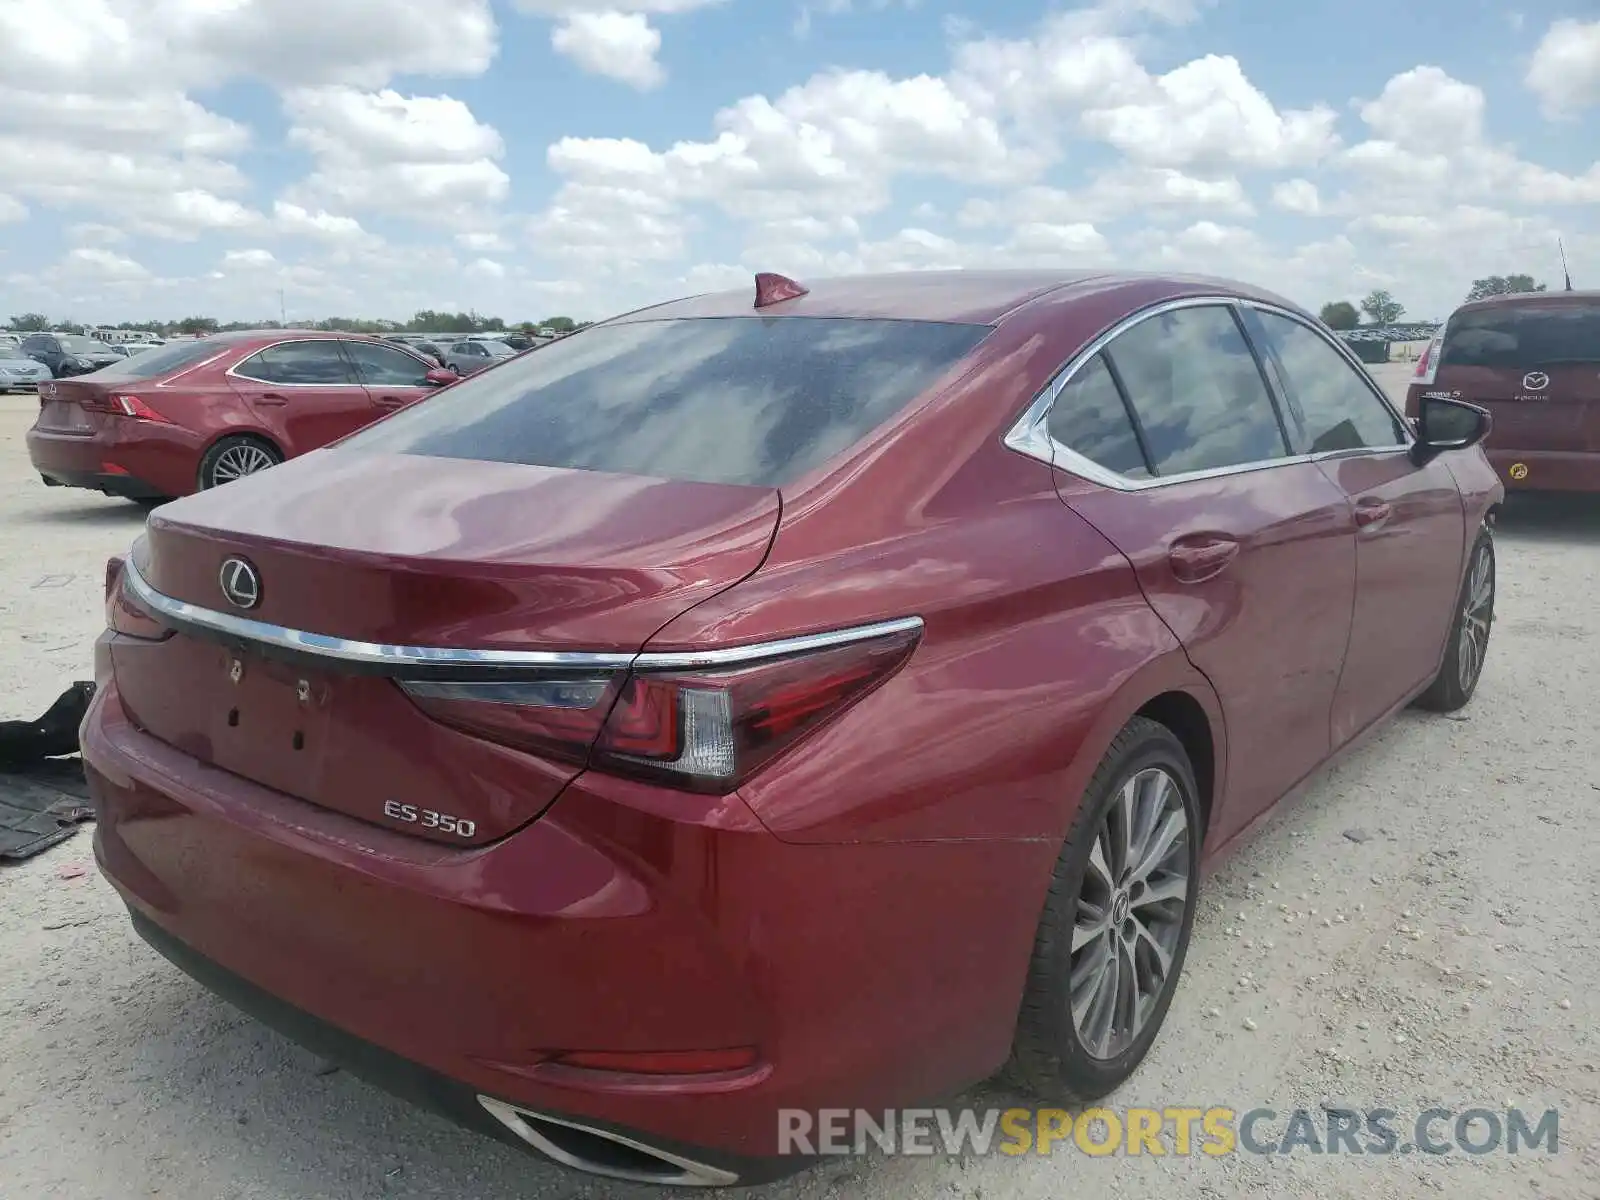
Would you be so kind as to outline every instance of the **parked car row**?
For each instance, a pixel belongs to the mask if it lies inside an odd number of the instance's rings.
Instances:
[[[29,447],[46,478],[146,496],[210,489],[157,509],[129,553],[109,562],[95,699],[81,730],[99,861],[143,937],[186,971],[291,1035],[472,1127],[596,1175],[662,1184],[750,1184],[806,1165],[780,1156],[778,1109],[882,1109],[953,1093],[1002,1069],[1050,1105],[1080,1106],[1128,1080],[1162,1028],[1187,952],[1205,866],[1318,767],[1405,706],[1459,709],[1478,689],[1496,605],[1493,523],[1505,490],[1481,451],[1491,416],[1455,395],[1419,394],[1408,422],[1339,339],[1302,309],[1252,286],[1099,272],[948,272],[758,286],[639,310],[459,380],[394,342],[327,334],[222,335],[51,384]]]

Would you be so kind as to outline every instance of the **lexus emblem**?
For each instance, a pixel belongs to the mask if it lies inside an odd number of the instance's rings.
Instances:
[[[238,608],[249,609],[257,606],[261,598],[261,587],[258,573],[252,564],[240,557],[230,557],[222,563],[219,574],[221,590],[228,601]]]
[[[1545,372],[1535,371],[1525,375],[1522,380],[1523,387],[1530,391],[1542,391],[1549,386],[1549,377]]]

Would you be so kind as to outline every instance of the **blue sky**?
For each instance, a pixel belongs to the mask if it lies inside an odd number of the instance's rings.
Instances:
[[[0,271],[7,314],[32,309],[93,322],[207,313],[234,320],[276,316],[280,290],[289,316],[405,316],[418,307],[471,307],[517,319],[565,313],[590,318],[684,292],[743,285],[757,268],[807,275],[934,267],[1115,265],[1209,271],[1261,282],[1308,306],[1388,287],[1418,319],[1445,316],[1476,275],[1525,271],[1559,282],[1554,239],[1563,236],[1579,283],[1600,283],[1600,25],[1590,0],[1492,5],[1479,0],[1270,4],[1263,0],[1109,0],[1077,5],[994,0],[431,0],[21,0],[0,10],[0,42],[12,50],[0,89]]]

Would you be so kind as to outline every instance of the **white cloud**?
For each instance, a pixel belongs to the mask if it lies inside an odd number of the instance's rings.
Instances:
[[[8,194],[0,193],[0,224],[18,222],[26,219],[30,213],[28,207]]]
[[[91,276],[110,281],[133,281],[146,279],[151,273],[135,260],[106,249],[94,247],[79,247],[68,252],[59,267],[62,271],[70,275]]]
[[[1530,62],[1525,79],[1527,85],[1539,98],[1546,114],[1552,117],[1571,115],[1584,108],[1600,105],[1600,20],[1585,22],[1573,18],[1554,21],[1541,40]]]
[[[248,270],[257,270],[275,267],[279,264],[277,258],[268,250],[260,248],[226,251],[221,264],[223,270],[243,269]]]
[[[366,232],[356,219],[346,216],[332,214],[324,210],[313,211],[280,199],[274,203],[272,222],[274,231],[289,236],[302,236],[337,244],[361,243],[376,240]]]
[[[602,12],[573,14],[552,30],[551,43],[555,50],[571,59],[586,71],[616,79],[642,90],[655,89],[665,81],[665,71],[657,60],[662,40],[661,35],[641,13]]]
[[[478,122],[466,104],[449,96],[406,96],[392,90],[365,92],[347,87],[293,89],[284,95],[284,107],[292,123],[288,141],[309,151],[317,165],[295,190],[290,201],[310,207],[308,200],[327,200],[344,209],[394,213],[444,224],[475,223],[509,194],[510,179],[496,161],[504,152],[504,143],[495,128]]]
[[[1283,210],[1308,216],[1316,216],[1321,210],[1321,198],[1315,183],[1303,178],[1294,178],[1276,183],[1272,190],[1272,200],[1275,205]]]

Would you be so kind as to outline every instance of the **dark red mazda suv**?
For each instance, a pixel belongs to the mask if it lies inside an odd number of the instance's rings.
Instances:
[[[457,1120],[591,1173],[663,1183],[747,1183],[802,1164],[778,1157],[779,1109],[882,1108],[947,1095],[1000,1069],[1055,1102],[1099,1097],[1129,1077],[1158,1035],[1184,960],[1203,864],[1338,750],[1406,704],[1459,708],[1477,688],[1494,610],[1493,517],[1504,493],[1480,448],[1488,415],[1450,398],[1424,398],[1414,428],[1315,319],[1273,295],[1214,279],[1110,274],[953,272],[843,279],[692,298],[615,318],[445,390],[334,445],[158,510],[125,560],[113,560],[83,751],[98,810],[97,855],[144,937],[190,974],[294,1037]]]

